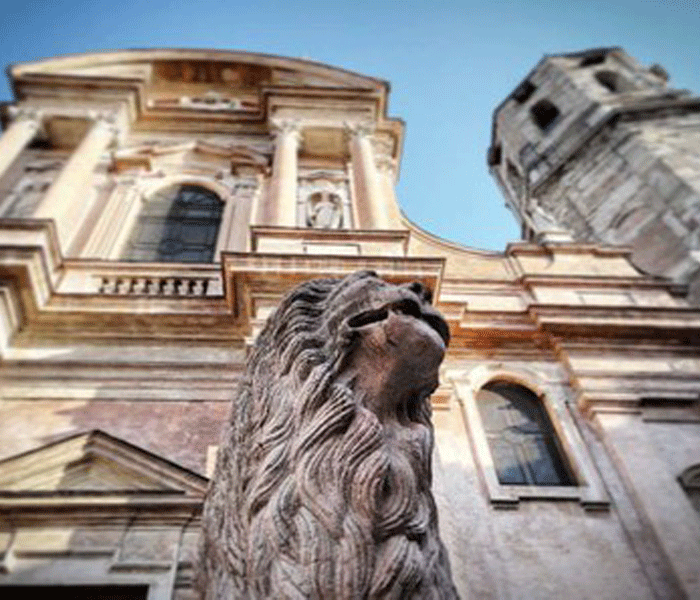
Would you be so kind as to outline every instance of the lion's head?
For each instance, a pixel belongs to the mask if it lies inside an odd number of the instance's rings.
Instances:
[[[449,338],[448,326],[430,304],[429,293],[419,284],[397,286],[386,283],[370,272],[359,272],[340,280],[312,280],[296,288],[283,300],[259,336],[233,404],[204,513],[203,551],[200,584],[208,600],[252,598],[456,598],[446,554],[437,534],[436,508],[430,491],[433,438],[428,397],[438,384],[438,372]]]

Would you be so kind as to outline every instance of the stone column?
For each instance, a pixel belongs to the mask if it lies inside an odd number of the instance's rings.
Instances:
[[[3,175],[21,152],[33,139],[41,127],[41,117],[39,113],[18,110],[14,119],[7,129],[5,130],[0,138],[0,177]]]
[[[103,117],[98,117],[64,166],[61,172],[37,207],[33,217],[54,219],[59,240],[64,254],[68,249],[70,244],[80,228],[80,224],[88,212],[92,198],[89,191],[93,173],[101,157],[114,139],[116,131],[115,126]]]
[[[354,188],[357,195],[358,211],[360,218],[360,227],[364,229],[389,229],[389,224],[387,215],[383,206],[384,202],[382,190],[375,163],[374,153],[370,139],[371,129],[362,125],[355,125],[350,128],[351,139],[350,148],[354,180]]]
[[[380,181],[383,191],[384,200],[383,204],[384,214],[383,218],[388,222],[388,228],[401,228],[401,213],[395,191],[395,175],[396,163],[390,156],[383,156],[378,159],[377,166]]]
[[[297,227],[297,179],[298,175],[297,156],[301,136],[298,124],[294,122],[284,122],[275,127],[275,150],[274,155],[271,191],[270,198],[275,208],[274,212],[276,225],[291,227]]]

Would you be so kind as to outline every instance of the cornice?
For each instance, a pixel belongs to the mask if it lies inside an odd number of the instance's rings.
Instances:
[[[8,69],[10,76],[14,78],[33,72],[43,72],[48,73],[68,69],[96,67],[118,63],[131,63],[161,60],[191,60],[241,63],[246,64],[257,64],[273,68],[302,70],[317,75],[342,77],[347,81],[355,84],[383,88],[387,93],[390,85],[387,81],[312,60],[287,57],[270,54],[228,50],[180,48],[151,48],[145,49],[112,50],[97,52],[72,54],[42,59],[36,61],[11,65]]]
[[[623,305],[587,305],[575,302],[560,304],[537,301],[537,288],[569,288],[577,292],[608,290],[667,290],[666,282],[623,275],[553,275],[523,274],[510,280],[451,278],[443,284],[446,257],[412,256],[373,256],[329,254],[247,253],[224,252],[220,265],[136,263],[61,258],[50,221],[22,221],[0,222],[4,243],[0,248],[0,275],[8,284],[4,292],[12,296],[9,306],[18,306],[14,344],[23,344],[35,340],[89,340],[96,343],[112,343],[116,340],[182,342],[195,340],[222,345],[249,336],[257,317],[256,302],[262,298],[268,307],[296,284],[315,277],[342,277],[357,270],[368,269],[397,284],[418,280],[434,291],[436,301],[449,320],[457,347],[472,343],[495,348],[506,344],[551,346],[556,338],[598,344],[603,340],[652,340],[659,344],[695,348],[700,346],[700,311],[684,306],[642,306],[631,301]],[[324,243],[363,242],[405,249],[409,231],[321,231],[291,228],[257,227],[252,229],[254,247],[259,236],[307,241],[322,249]],[[522,303],[522,310],[516,304],[470,309],[470,294],[510,294]],[[522,251],[543,253],[543,249],[522,247]]]

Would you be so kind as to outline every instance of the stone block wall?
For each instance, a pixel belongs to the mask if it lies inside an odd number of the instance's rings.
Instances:
[[[700,266],[692,254],[700,245],[700,195],[697,181],[700,165],[692,154],[700,149],[700,121],[695,114],[648,122],[622,121],[606,129],[587,144],[543,186],[532,191],[532,199],[568,228],[577,240],[632,246],[634,263],[645,272],[688,283]]]

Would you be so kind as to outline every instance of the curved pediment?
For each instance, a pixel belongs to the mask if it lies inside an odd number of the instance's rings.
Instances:
[[[389,84],[382,80],[307,60],[244,52],[177,49],[151,49],[92,53],[51,58],[10,66],[9,73],[16,96],[29,105],[35,102],[45,107],[48,98],[63,98],[70,89],[84,101],[97,106],[126,102],[131,108],[133,117],[148,123],[147,127],[187,128],[187,122],[193,120],[250,124],[261,123],[273,115],[286,119],[290,108],[313,107],[316,118],[329,112],[345,115],[352,114],[357,119],[385,119]],[[401,130],[401,124],[389,120],[391,129]]]
[[[389,84],[382,80],[308,60],[245,52],[184,49],[148,49],[90,53],[49,58],[33,62],[13,65],[8,71],[13,79],[36,75],[122,79],[147,82],[153,85],[184,84],[214,86],[238,89],[255,89],[262,85],[279,86],[297,86],[386,90]]]

